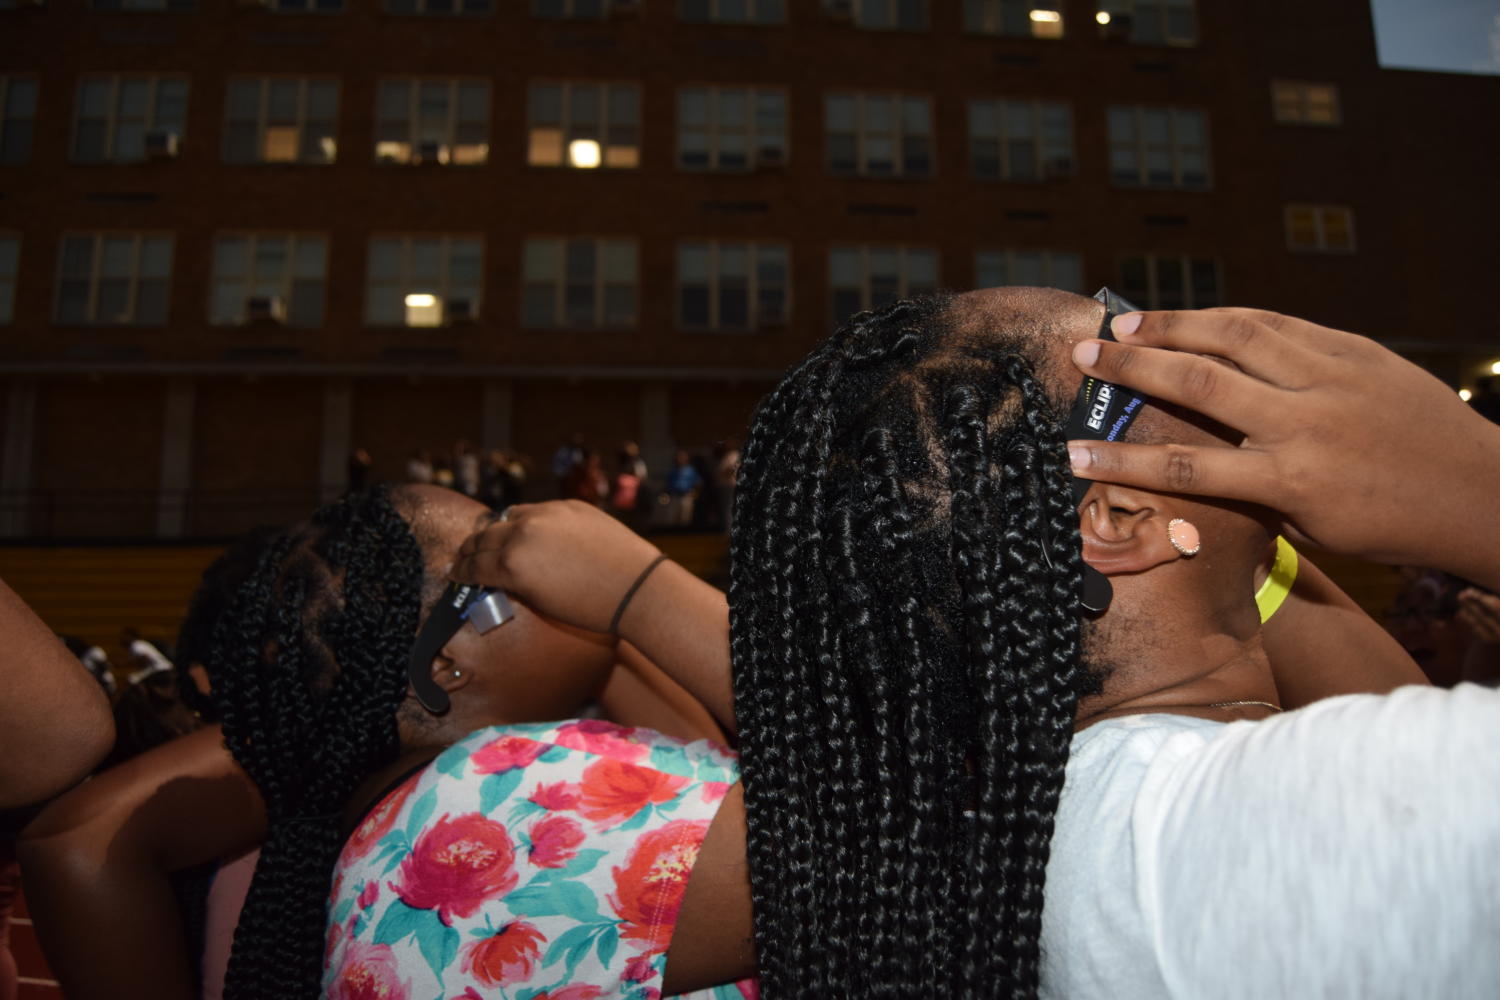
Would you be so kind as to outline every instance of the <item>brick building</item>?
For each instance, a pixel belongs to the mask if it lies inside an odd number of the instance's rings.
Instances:
[[[1190,0],[261,0],[0,0],[0,536],[209,536],[300,513],[343,487],[351,447],[370,449],[379,475],[396,479],[413,449],[443,450],[459,437],[531,455],[544,482],[549,453],[574,430],[606,449],[635,438],[660,470],[673,449],[741,435],[755,401],[841,314],[906,292],[1012,282],[1091,291],[1106,282],[1146,305],[1255,304],[1378,336],[1458,386],[1500,353],[1500,335],[1485,295],[1500,217],[1489,132],[1500,117],[1500,78],[1379,69],[1367,0],[1198,4]]]

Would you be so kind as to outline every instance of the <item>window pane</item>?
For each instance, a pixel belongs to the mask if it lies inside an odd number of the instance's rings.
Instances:
[[[62,256],[62,273],[65,278],[81,277],[86,278],[90,275],[93,267],[94,241],[92,237],[69,237],[64,240]]]
[[[119,277],[132,275],[134,269],[135,239],[128,237],[122,238],[116,237],[103,240],[99,271],[101,277]]]
[[[401,244],[400,240],[378,239],[370,242],[369,268],[371,277],[380,280],[393,280],[399,277],[401,261]]]
[[[706,244],[682,244],[678,250],[678,272],[679,282],[683,284],[708,282],[710,278],[709,269],[710,247]]]
[[[320,279],[324,277],[326,265],[326,241],[321,238],[302,238],[297,241],[294,270],[294,274],[299,278]]]
[[[138,285],[134,321],[138,325],[161,325],[166,322],[168,313],[168,282],[164,279],[142,280]]]
[[[634,283],[636,279],[636,249],[633,243],[611,241],[603,244],[603,261],[601,270],[605,281]]]
[[[937,284],[937,263],[936,254],[930,251],[911,251],[907,253],[908,283],[912,292],[921,291],[933,290]]]
[[[523,275],[526,282],[545,281],[555,281],[560,278],[559,245],[557,241],[549,240],[530,240],[525,243],[523,255]]]
[[[837,286],[858,286],[861,282],[860,254],[856,249],[835,249],[830,252],[830,284]]]

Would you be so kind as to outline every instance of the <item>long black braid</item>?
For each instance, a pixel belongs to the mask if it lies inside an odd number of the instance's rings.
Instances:
[[[1082,665],[1076,604],[1080,567],[1077,515],[1070,496],[1062,417],[1028,360],[1036,350],[1025,333],[964,335],[949,326],[950,300],[903,301],[853,318],[787,376],[758,409],[740,473],[732,544],[731,643],[749,823],[749,849],[762,992],[767,996],[1032,997],[1038,988],[1044,874],[1078,699],[1098,689],[1099,675]]]
[[[326,909],[332,871],[342,844],[342,814],[347,799],[368,772],[393,760],[398,751],[396,714],[407,688],[405,662],[418,625],[423,581],[423,557],[416,538],[382,487],[350,495],[316,513],[307,526],[276,539],[215,629],[210,665],[215,698],[221,712],[226,746],[258,785],[267,807],[268,831],[234,939],[224,992],[232,1000],[317,997],[320,988]]]

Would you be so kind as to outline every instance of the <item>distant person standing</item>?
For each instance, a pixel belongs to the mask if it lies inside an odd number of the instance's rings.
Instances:
[[[454,450],[454,467],[455,485],[458,490],[468,497],[475,498],[479,496],[481,486],[480,459],[478,452],[465,440],[458,440]]]
[[[592,449],[586,449],[582,461],[574,466],[566,479],[564,497],[570,499],[577,499],[595,506],[602,506],[609,495],[610,487],[608,479],[603,469],[602,460],[598,452]]]
[[[674,526],[686,526],[692,523],[695,501],[703,483],[703,477],[695,467],[688,451],[680,448],[675,453],[674,466],[666,478],[667,506],[667,523]]]
[[[405,469],[405,482],[416,484],[431,484],[434,480],[434,469],[430,453],[420,449],[413,452],[407,461]]]
[[[640,508],[641,490],[647,477],[647,467],[640,453],[639,446],[633,441],[623,441],[617,460],[617,469],[610,491],[610,508],[615,514],[628,522],[633,522]]]
[[[566,442],[562,443],[554,453],[551,462],[551,469],[556,486],[556,496],[565,498],[568,477],[574,467],[582,463],[584,456],[583,435],[575,431]]]

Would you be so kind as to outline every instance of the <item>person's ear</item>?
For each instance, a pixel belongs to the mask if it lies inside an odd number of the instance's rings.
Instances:
[[[1156,494],[1111,484],[1094,483],[1085,496],[1079,512],[1083,560],[1106,576],[1144,572],[1184,556],[1172,543],[1169,527],[1174,515],[1161,507],[1162,498]]]
[[[474,679],[474,671],[460,660],[448,655],[446,648],[433,659],[431,673],[432,681],[450,695],[467,686]]]

